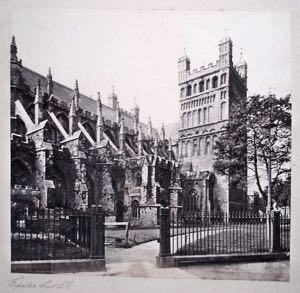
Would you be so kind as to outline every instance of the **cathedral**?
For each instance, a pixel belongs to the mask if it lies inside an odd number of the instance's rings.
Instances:
[[[242,191],[231,189],[228,179],[213,172],[213,151],[215,142],[224,130],[224,126],[230,117],[230,107],[237,99],[246,98],[247,90],[247,63],[241,59],[235,66],[232,60],[232,42],[229,37],[219,42],[219,58],[216,63],[191,71],[189,56],[182,56],[178,62],[179,86],[180,122],[163,126],[159,130],[152,127],[151,118],[145,124],[140,119],[140,110],[137,104],[129,111],[120,108],[117,94],[113,90],[105,105],[99,92],[96,100],[81,93],[78,79],[72,89],[54,80],[50,69],[45,76],[22,65],[22,60],[18,58],[15,38],[13,37],[10,49],[11,83],[11,203],[42,208],[84,209],[93,205],[101,205],[105,211],[106,221],[130,221],[131,225],[145,227],[157,226],[159,217],[159,207],[170,206],[172,210],[176,211],[182,208],[187,211],[229,211],[243,208],[245,204],[245,195]]]

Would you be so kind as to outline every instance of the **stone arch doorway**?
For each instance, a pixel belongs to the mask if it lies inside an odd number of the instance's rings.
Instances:
[[[116,222],[123,222],[123,216],[124,208],[124,204],[122,200],[117,200],[116,205]]]

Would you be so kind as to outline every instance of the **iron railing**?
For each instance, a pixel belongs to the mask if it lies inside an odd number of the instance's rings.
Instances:
[[[160,226],[161,232],[160,242],[161,248],[160,255],[196,255],[243,254],[276,251],[289,251],[290,247],[290,214],[285,213],[273,212],[269,215],[260,213],[247,212],[213,213],[194,212],[165,208],[161,208]]]
[[[11,258],[13,261],[24,260],[39,260],[62,259],[99,258],[104,258],[104,216],[100,207],[84,210],[80,210],[66,211],[62,209],[49,209],[45,210],[39,209],[11,209]]]

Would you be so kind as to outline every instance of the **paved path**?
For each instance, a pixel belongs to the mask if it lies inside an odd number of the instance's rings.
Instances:
[[[107,247],[106,252],[107,268],[106,272],[77,273],[92,276],[109,276],[132,277],[176,278],[193,279],[208,279],[231,280],[258,280],[289,281],[289,261],[245,263],[219,264],[194,265],[177,268],[160,269],[155,266],[155,260],[159,250],[159,244],[156,240],[147,243],[138,245],[128,249]]]

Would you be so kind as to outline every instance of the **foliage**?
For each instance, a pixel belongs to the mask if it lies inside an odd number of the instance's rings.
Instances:
[[[246,184],[246,176],[247,172],[253,174],[259,191],[265,200],[267,196],[267,190],[263,188],[263,184],[262,180],[267,180],[267,174],[269,166],[269,159],[271,162],[271,190],[273,194],[282,192],[284,183],[287,179],[290,173],[291,141],[291,110],[290,95],[283,98],[277,99],[273,94],[266,97],[257,95],[236,102],[231,105],[230,114],[230,118],[226,126],[226,130],[222,135],[216,144],[214,156],[216,160],[214,167],[216,172],[229,177],[231,184],[245,188]],[[280,196],[276,194],[277,199]],[[284,192],[288,192],[286,188]]]

